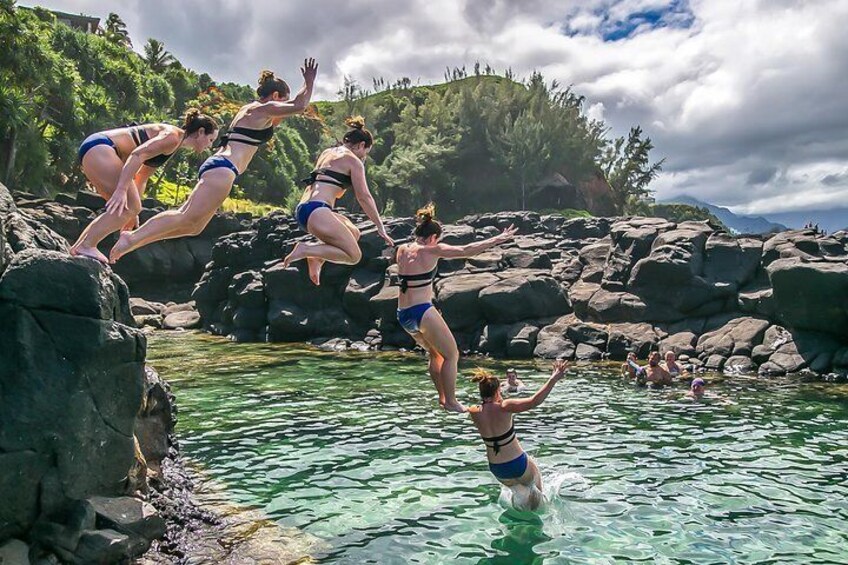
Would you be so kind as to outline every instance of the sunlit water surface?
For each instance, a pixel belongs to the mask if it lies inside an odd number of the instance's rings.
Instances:
[[[524,446],[540,465],[545,483],[546,507],[536,514],[509,509],[499,486],[488,472],[482,444],[467,418],[438,411],[423,358],[410,354],[329,354],[299,346],[236,344],[199,334],[157,334],[150,339],[149,360],[172,385],[179,404],[178,432],[183,450],[235,502],[255,507],[283,526],[295,527],[324,540],[329,550],[314,557],[328,563],[707,563],[848,563],[848,392],[843,385],[810,384],[789,380],[733,380],[711,387],[724,400],[698,404],[685,400],[683,388],[667,391],[640,390],[620,381],[609,367],[577,368],[564,379],[540,408],[517,417],[516,428]],[[523,380],[535,388],[545,380],[541,365],[521,365]],[[472,403],[474,388],[462,381],[460,398]]]

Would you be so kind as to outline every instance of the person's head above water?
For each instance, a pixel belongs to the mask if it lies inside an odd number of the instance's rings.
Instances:
[[[675,362],[676,358],[675,353],[672,351],[667,351],[664,356],[667,363],[671,363]]]
[[[215,119],[202,113],[197,108],[190,108],[185,114],[182,126],[185,136],[184,145],[199,153],[207,149],[211,146],[218,134],[219,125]]]
[[[508,368],[506,372],[506,376],[507,376],[509,382],[512,383],[517,380],[517,373],[516,369],[512,368]]]
[[[433,244],[438,240],[442,233],[442,226],[434,219],[435,213],[435,205],[431,203],[416,212],[416,216],[417,224],[414,230],[414,235],[421,243],[428,244]]]
[[[273,71],[267,70],[263,70],[260,75],[258,83],[260,83],[256,91],[260,100],[265,101],[273,100],[276,101],[283,101],[288,100],[290,93],[290,89],[287,83],[283,80],[276,77]]]
[[[473,371],[472,381],[478,384],[480,395],[482,400],[496,399],[499,394],[500,386],[500,382],[498,378],[488,371],[482,368],[478,368]]]
[[[342,138],[343,144],[360,159],[363,161],[373,146],[374,140],[372,133],[365,127],[365,119],[361,116],[353,116],[346,119],[345,122],[349,129]]]
[[[648,361],[651,367],[655,367],[659,365],[660,359],[660,355],[658,351],[655,351],[650,354]]]
[[[699,377],[694,379],[691,384],[691,390],[694,392],[703,392],[705,387],[706,383],[704,379]]]

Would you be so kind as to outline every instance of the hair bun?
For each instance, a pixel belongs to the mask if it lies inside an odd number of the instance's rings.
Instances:
[[[183,129],[184,129],[201,116],[201,111],[197,108],[189,108],[186,112],[184,116],[183,123]]]
[[[275,75],[273,71],[267,69],[260,72],[259,83],[260,86],[275,79]]]
[[[427,205],[423,207],[416,212],[416,217],[419,224],[425,224],[430,222],[434,220],[435,214],[435,207],[432,202]]]
[[[358,115],[356,116],[352,116],[345,119],[345,124],[349,127],[353,129],[360,129],[360,130],[365,128],[365,120],[363,116]]]
[[[471,379],[475,383],[479,383],[485,381],[493,376],[488,370],[483,368],[478,367],[473,369]]]

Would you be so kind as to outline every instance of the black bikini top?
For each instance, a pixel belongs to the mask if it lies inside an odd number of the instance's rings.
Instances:
[[[422,288],[431,285],[435,277],[437,270],[437,266],[430,271],[424,273],[408,275],[400,274],[397,275],[400,285],[401,292],[404,293],[410,288]],[[409,284],[412,282],[418,284]]]
[[[144,128],[133,123],[129,125],[130,134],[137,147],[149,141],[150,137]],[[144,164],[150,167],[155,168],[162,166],[174,155],[175,152],[168,154],[159,154],[144,161]]]
[[[301,180],[301,182],[304,186],[308,186],[318,182],[332,184],[341,188],[346,189],[352,186],[352,181],[351,176],[325,167],[321,168],[318,168],[312,171],[309,176]],[[317,176],[322,176],[329,177],[329,179],[318,179]]]
[[[269,141],[273,137],[274,127],[273,125],[263,129],[255,129],[238,126],[231,127],[228,132],[221,137],[220,147],[224,147],[230,142],[237,142],[257,147]],[[230,138],[234,134],[238,134],[242,138]]]
[[[512,420],[508,431],[501,435],[494,437],[483,437],[481,436],[484,442],[487,446],[492,448],[495,454],[499,453],[501,447],[504,447],[516,439],[516,436],[514,428],[514,420]]]

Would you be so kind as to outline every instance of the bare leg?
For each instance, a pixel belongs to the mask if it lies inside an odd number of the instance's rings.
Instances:
[[[467,412],[466,408],[456,400],[456,383],[459,355],[457,345],[449,328],[436,308],[429,308],[424,315],[420,327],[423,336],[443,358],[440,373],[440,378],[445,399],[443,406],[445,410],[457,412]]]
[[[284,267],[288,267],[292,263],[302,259],[308,260],[310,278],[315,285],[320,284],[320,273],[324,262],[328,261],[339,264],[357,264],[361,259],[362,255],[358,245],[359,231],[345,218],[329,209],[325,208],[319,208],[310,215],[308,223],[308,231],[322,242],[320,243],[299,243],[284,260]]]
[[[420,332],[415,334],[411,334],[415,341],[427,351],[429,356],[428,371],[431,379],[437,391],[439,399],[440,406],[445,406],[445,397],[443,387],[441,381],[441,372],[444,359],[433,346],[428,343]]]
[[[78,239],[70,249],[70,253],[75,256],[86,256],[107,263],[107,258],[97,249],[97,245],[109,234],[119,229],[128,219],[137,206],[140,211],[140,202],[137,193],[128,194],[127,204],[129,209],[119,216],[106,213],[100,215],[85,228]],[[83,160],[83,171],[89,181],[101,197],[107,199],[113,194],[123,167],[123,163],[112,148],[105,145],[92,147],[86,154]]]
[[[151,218],[135,231],[122,233],[110,254],[110,261],[114,263],[127,253],[156,241],[197,234],[201,232],[230,192],[235,176],[229,169],[220,168],[205,172],[186,202],[177,210],[164,211]]]

